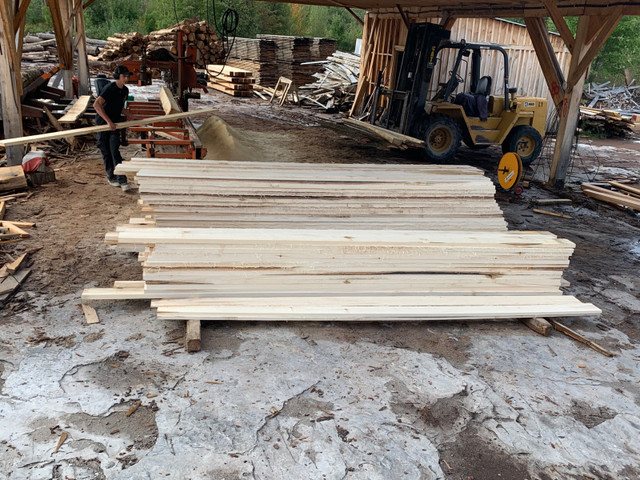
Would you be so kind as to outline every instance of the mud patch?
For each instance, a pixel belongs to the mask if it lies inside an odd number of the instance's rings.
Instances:
[[[107,478],[103,471],[99,459],[93,459],[87,460],[80,458],[71,458],[60,461],[53,466],[52,474],[51,478],[57,480],[80,479],[105,480]]]
[[[99,385],[108,390],[125,393],[133,388],[149,386],[158,386],[157,371],[152,375],[148,374],[143,365],[130,365],[127,361],[129,354],[125,352],[119,352],[102,361],[73,368],[60,382],[62,387],[67,393],[80,392],[84,390],[84,384]]]
[[[128,418],[125,410],[114,412],[105,417],[88,415],[84,413],[72,414],[64,418],[65,428],[79,431],[88,436],[95,437],[103,437],[111,439],[119,439],[138,450],[147,450],[153,447],[157,441],[158,433],[154,404],[147,406],[141,406]]]
[[[573,400],[570,412],[574,419],[585,425],[586,427],[590,429],[610,419],[614,418],[617,414],[617,412],[607,407],[599,407],[595,408],[585,402]]]
[[[453,442],[437,445],[441,460],[441,466],[447,480],[492,480],[496,479],[505,480],[529,480],[531,477],[528,472],[524,462],[517,461],[515,457],[505,452],[491,441],[479,436],[476,428],[470,427],[461,432]]]

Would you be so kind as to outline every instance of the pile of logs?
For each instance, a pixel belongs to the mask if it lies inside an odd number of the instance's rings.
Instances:
[[[151,32],[147,37],[147,51],[150,52],[160,49],[165,49],[176,55],[177,51],[177,32],[180,30],[184,32],[184,42],[187,47],[196,47],[197,51],[197,65],[203,68],[208,64],[215,64],[223,61],[225,54],[222,43],[218,38],[213,27],[206,21],[192,22],[188,20],[184,21],[164,29]]]
[[[337,51],[324,62],[314,62],[323,66],[325,72],[312,74],[316,81],[303,86],[299,87],[299,94],[302,105],[310,105],[327,110],[348,111],[353,103],[358,82],[359,75],[360,57],[353,54]]]
[[[146,40],[144,35],[138,32],[131,33],[115,33],[107,39],[107,44],[98,56],[98,60],[105,61],[111,61],[124,58],[129,59],[134,59],[142,54],[142,50],[146,45]]]
[[[213,28],[206,21],[194,22],[185,20],[168,28],[155,31],[146,36],[138,32],[128,33],[117,33],[108,38],[108,42],[96,60],[107,61],[130,59],[139,59],[144,48],[149,53],[157,50],[164,49],[177,55],[177,32],[181,30],[184,34],[183,40],[186,47],[195,47],[197,51],[197,64],[201,67],[211,63],[218,63],[224,59],[224,49]]]
[[[53,33],[39,33],[35,34],[29,34],[24,37],[22,56],[22,60],[28,62],[32,61],[43,62],[53,62],[57,61],[57,42]],[[88,55],[98,55],[108,42],[104,40],[86,38]]]

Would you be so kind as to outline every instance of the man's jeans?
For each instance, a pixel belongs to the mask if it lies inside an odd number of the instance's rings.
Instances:
[[[125,175],[114,175],[114,168],[123,161],[123,159],[119,151],[120,143],[120,130],[108,130],[110,131],[98,132],[97,146],[101,151],[106,172],[108,179],[112,181],[115,180],[121,184],[127,183],[127,179]]]

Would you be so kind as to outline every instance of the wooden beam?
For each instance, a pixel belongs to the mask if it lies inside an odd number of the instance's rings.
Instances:
[[[568,81],[571,85],[575,85],[586,72],[592,61],[599,52],[623,16],[619,8],[616,13],[609,16],[599,30],[596,36],[592,40],[588,49],[583,55],[575,69],[570,72]]]
[[[91,134],[110,130],[109,125],[101,125],[99,126],[87,127],[59,132],[55,132],[16,138],[8,138],[0,141],[0,147],[4,147],[37,142],[44,142],[55,139],[76,137],[75,136]],[[167,121],[180,119],[203,114],[211,114],[215,112],[215,109],[203,109],[193,111],[152,117],[136,120],[118,123],[116,125],[118,129]]]
[[[364,26],[364,20],[359,17],[350,7],[346,7],[346,5],[344,8],[362,25]]]
[[[20,76],[19,61],[17,56],[15,38],[13,26],[15,18],[12,2],[2,1],[0,5],[0,13],[2,28],[0,35],[0,91],[2,95],[2,106],[3,132],[5,137],[23,136],[20,94],[22,85]],[[22,147],[17,146],[6,149],[8,165],[13,166],[21,165],[23,152]],[[14,68],[18,60],[18,69]]]
[[[195,352],[200,351],[201,347],[201,324],[200,320],[189,320],[186,322],[185,343],[185,347],[188,352]]]
[[[409,29],[409,21],[406,14],[402,8],[399,4],[396,4],[396,7],[403,21],[406,28]]]
[[[595,38],[590,38],[594,31],[592,27],[594,23],[599,23],[600,17],[583,16],[579,18],[574,49],[571,61],[563,100],[561,108],[559,125],[549,178],[549,184],[555,187],[563,187],[571,157],[571,149],[579,115],[579,109],[587,70],[591,62],[620,20],[622,11],[619,7],[612,10],[612,14],[608,16],[605,24],[598,28]]]
[[[78,87],[78,95],[86,95],[91,92],[89,68],[86,45],[86,35],[84,17],[82,6],[82,0],[74,0],[75,34],[76,38],[74,44],[77,44]]]
[[[575,41],[574,37],[556,4],[553,0],[541,0],[547,9],[560,35],[570,52],[573,52]]]
[[[534,47],[539,62],[548,87],[553,99],[554,104],[557,109],[564,96],[564,87],[565,79],[562,71],[549,38],[548,31],[542,18],[525,17],[525,23]]]
[[[19,5],[14,19],[14,30],[15,32],[19,31],[24,24],[26,17],[27,10],[31,0],[18,0]]]
[[[445,11],[441,19],[440,24],[444,29],[449,30],[452,28],[456,20],[456,17],[452,16],[448,11]]]

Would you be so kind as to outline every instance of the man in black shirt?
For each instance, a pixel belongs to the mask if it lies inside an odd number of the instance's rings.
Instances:
[[[94,107],[96,111],[96,125],[109,125],[111,130],[98,133],[98,139],[97,144],[102,154],[109,185],[121,187],[124,192],[130,189],[125,175],[114,175],[114,168],[123,161],[122,157],[119,151],[120,143],[120,135],[116,128],[116,123],[121,121],[125,103],[128,97],[129,89],[125,86],[131,74],[126,66],[120,65],[114,71],[115,82],[111,82],[102,89],[94,103]]]

